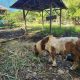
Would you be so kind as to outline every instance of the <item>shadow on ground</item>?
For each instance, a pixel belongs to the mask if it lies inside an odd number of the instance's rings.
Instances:
[[[31,38],[34,42],[35,42],[41,39],[46,36],[51,34],[56,37],[70,37],[71,36],[76,37],[80,37],[80,32],[77,32],[74,27],[69,27],[71,28],[67,27],[69,28],[61,27],[63,28],[55,27],[53,28],[52,29],[52,33],[50,33],[49,28],[44,28],[46,29],[40,30],[40,31],[35,33]],[[34,30],[35,30],[35,29],[34,28]]]

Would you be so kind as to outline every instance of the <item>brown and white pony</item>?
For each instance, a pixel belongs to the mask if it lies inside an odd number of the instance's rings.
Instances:
[[[48,51],[52,59],[53,65],[54,66],[56,66],[56,57],[55,59],[56,54],[62,54],[63,58],[67,53],[68,55],[68,52],[72,52],[74,55],[75,56],[73,66],[72,65],[71,69],[75,69],[73,68],[75,67],[77,62],[79,61],[80,55],[80,49],[79,51],[80,47],[80,39],[79,41],[78,37],[64,37],[58,38],[54,37],[51,35],[48,36],[39,41],[35,44],[35,54],[37,55],[42,53],[42,51]]]
[[[73,52],[72,53],[74,56],[74,61],[72,67],[70,69],[72,70],[77,68],[75,67],[77,67],[80,60],[80,44],[77,43],[80,43],[80,40],[78,40],[78,42],[77,40],[75,44],[72,42],[71,41],[66,43],[65,45],[66,51],[65,49],[64,54],[68,54],[69,52]]]

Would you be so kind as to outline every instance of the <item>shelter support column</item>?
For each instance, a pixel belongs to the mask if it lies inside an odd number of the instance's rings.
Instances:
[[[52,18],[51,20],[52,12],[52,2],[50,5],[50,35],[52,32]]]
[[[25,24],[25,31],[27,31],[26,19],[26,17],[29,11],[28,10],[26,14],[24,9],[23,11],[23,16]]]
[[[60,7],[60,27],[61,29],[61,25],[62,21],[61,22],[62,18],[61,20],[62,16],[62,9]]]
[[[44,22],[43,11],[42,12],[42,31],[44,28]]]

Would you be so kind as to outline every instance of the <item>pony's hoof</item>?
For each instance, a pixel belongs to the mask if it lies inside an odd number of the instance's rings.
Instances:
[[[57,66],[57,63],[53,63],[52,66],[55,67]]]

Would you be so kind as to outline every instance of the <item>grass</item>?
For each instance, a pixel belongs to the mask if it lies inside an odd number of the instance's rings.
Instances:
[[[52,34],[55,36],[63,36],[61,35],[65,34],[65,32],[69,34],[71,35],[69,36],[76,36],[78,32],[79,34],[80,31],[80,25],[77,26],[72,24],[69,24],[63,25],[63,23],[61,29],[59,25],[60,24],[52,23]],[[35,33],[34,34],[38,32],[42,35],[46,35],[50,34],[50,32],[49,25],[50,27],[49,22],[45,22],[43,27],[41,23],[33,22],[34,23],[29,23],[27,22],[28,33],[29,32]],[[4,26],[2,27],[1,28],[5,27],[3,28],[14,28],[17,26]],[[22,22],[20,26],[25,27],[24,26],[24,23]],[[16,24],[18,25],[18,23]],[[19,24],[20,24],[20,23],[19,22]],[[46,24],[45,25],[45,23],[46,23]],[[18,26],[18,27],[19,27],[19,26]]]
[[[4,77],[4,80],[20,80],[18,76],[19,74],[19,70],[23,69],[23,68],[31,65],[30,62],[34,62],[34,60],[37,61],[37,58],[36,57],[32,57],[34,56],[33,51],[29,51],[31,49],[32,50],[31,47],[32,49],[31,45],[33,45],[33,43],[29,44],[28,45],[29,42],[24,43],[26,42],[24,42],[20,43],[22,42],[15,41],[11,41],[11,42],[3,44],[1,48],[0,49],[0,76],[3,76],[3,78],[0,77],[0,80],[3,80]]]
[[[33,41],[31,44],[31,42],[27,42],[27,41],[22,42],[18,40],[13,40],[15,41],[8,42],[0,45],[0,77],[1,75],[0,80],[2,79],[7,80],[25,80],[25,77],[23,76],[27,76],[29,74],[34,74],[32,73],[37,72],[39,76],[47,77],[49,75],[50,78],[50,76],[49,74],[52,74],[52,77],[53,75],[52,73],[56,70],[53,69],[52,68],[50,73],[49,66],[47,69],[46,64],[47,63],[44,59],[40,58],[40,59],[35,57],[33,53],[35,53],[31,50],[33,50],[32,47],[34,45]],[[60,36],[64,34],[66,32],[70,33],[70,35],[75,36],[77,36],[77,32],[78,34],[80,31],[80,27],[78,26],[67,26],[67,27],[63,25],[62,26],[61,30],[59,26],[59,25],[53,25],[52,30],[52,34],[55,36]],[[42,29],[42,25],[41,24],[37,24],[33,23],[34,24],[30,24],[29,27],[28,31],[30,32],[34,32],[32,33],[36,32],[40,33],[41,37],[43,35],[48,35],[49,33],[49,24],[45,24],[44,27],[44,29]],[[42,62],[39,61],[42,60]],[[48,79],[51,80],[53,79]],[[43,74],[44,72],[44,76]],[[28,80],[27,78],[26,80]],[[46,80],[45,78],[44,80]],[[29,71],[31,72],[28,72]],[[27,72],[29,73],[26,73]]]
[[[40,77],[41,79],[39,80],[48,80],[46,79],[51,80],[53,80],[54,76],[53,76],[55,72],[55,76],[57,72],[56,73],[56,68],[52,68],[51,66],[52,65],[47,63],[48,59],[47,55],[46,57],[41,56],[37,57],[32,53],[34,53],[33,50],[32,46],[34,45],[34,42],[24,41],[22,42],[18,40],[14,40],[6,43],[3,43],[0,49],[0,77],[1,75],[0,80],[35,80],[33,79],[35,77],[39,78]],[[64,75],[66,74],[63,74],[64,78],[64,80],[67,80],[69,76],[68,75],[66,79],[66,75],[67,75],[69,74]],[[35,75],[35,73],[37,73],[36,76]],[[32,76],[33,78],[31,79],[30,79]],[[28,78],[28,79],[25,78],[29,77]],[[35,79],[38,80],[40,79]],[[59,76],[61,76],[60,74]],[[61,80],[63,80],[62,78]]]
[[[57,24],[53,25],[55,24],[52,24],[52,34],[55,36],[61,36],[65,34],[66,32],[68,36],[77,36],[78,33],[80,33],[80,24],[79,26],[73,25],[68,26],[70,25],[66,26],[68,25],[62,25],[61,29],[60,26]],[[28,31],[31,32],[38,32],[42,35],[46,35],[50,34],[49,24],[47,22],[43,27],[42,24],[33,23],[31,24],[30,24],[28,28],[29,28]]]

